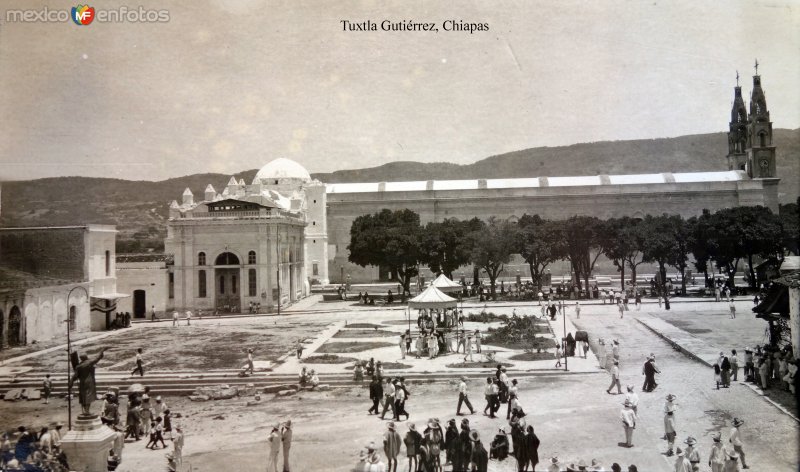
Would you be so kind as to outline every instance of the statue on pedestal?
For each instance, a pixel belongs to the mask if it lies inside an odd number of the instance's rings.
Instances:
[[[89,359],[88,355],[84,354],[80,356],[80,362],[77,362],[76,353],[73,353],[72,361],[74,369],[74,375],[68,380],[71,387],[76,379],[79,381],[79,400],[84,416],[91,416],[90,410],[92,402],[96,400],[95,365],[102,359],[107,348],[103,348],[97,357]]]

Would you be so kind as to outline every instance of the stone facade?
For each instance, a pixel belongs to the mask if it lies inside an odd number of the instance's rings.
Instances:
[[[174,257],[174,264],[168,268],[168,298],[165,306],[181,311],[189,309],[207,312],[246,312],[251,304],[258,304],[266,311],[274,311],[309,294],[311,280],[327,284],[327,234],[325,185],[311,179],[307,171],[296,163],[287,159],[276,159],[263,167],[250,185],[232,178],[220,194],[210,184],[205,191],[203,200],[196,203],[190,189],[184,191],[181,204],[172,201],[164,252]]]

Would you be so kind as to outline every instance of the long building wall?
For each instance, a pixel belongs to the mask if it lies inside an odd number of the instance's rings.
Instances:
[[[357,192],[346,193],[334,191],[327,194],[327,209],[329,253],[329,271],[332,283],[341,283],[342,274],[352,282],[370,282],[378,279],[378,269],[374,267],[363,268],[347,262],[351,224],[358,216],[374,213],[386,208],[393,210],[410,209],[418,213],[423,224],[442,221],[447,218],[468,219],[475,217],[485,220],[492,216],[505,219],[534,213],[548,219],[564,219],[577,215],[595,216],[604,219],[624,216],[641,217],[647,214],[678,214],[684,217],[698,216],[705,209],[712,211],[739,206],[763,205],[777,211],[777,179],[744,180],[679,183],[575,186],[569,187],[504,188],[483,188],[467,190],[440,190]]]

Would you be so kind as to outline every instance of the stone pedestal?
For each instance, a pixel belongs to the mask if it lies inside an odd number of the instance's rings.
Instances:
[[[66,455],[70,470],[78,472],[106,472],[109,451],[113,445],[115,434],[113,430],[101,423],[99,416],[94,415],[88,416],[81,414],[73,424],[73,429],[65,434],[61,440],[61,446]]]

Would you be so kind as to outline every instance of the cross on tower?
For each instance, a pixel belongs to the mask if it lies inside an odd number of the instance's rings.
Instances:
[[[737,69],[736,74],[736,85],[738,88],[739,84],[739,74]]]
[[[758,75],[758,68],[759,64],[756,58],[755,63],[755,75]]]

